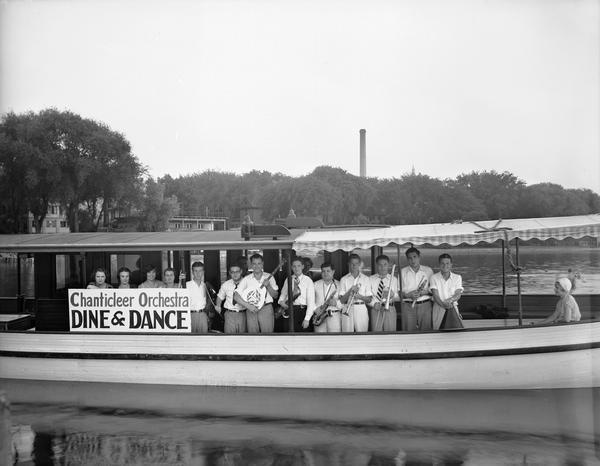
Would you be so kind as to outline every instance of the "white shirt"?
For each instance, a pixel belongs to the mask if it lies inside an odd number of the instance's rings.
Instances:
[[[379,287],[380,282],[383,280],[384,288],[388,287],[391,289],[390,296],[390,303],[399,300],[398,287],[398,282],[395,278],[388,274],[382,279],[378,274],[369,276],[372,296],[375,298],[371,302],[372,305],[377,302],[377,294]],[[387,293],[385,293],[382,298],[380,302],[385,303],[387,297]]]
[[[233,295],[236,290],[237,292],[237,287],[233,279],[230,279],[223,283],[217,295],[223,303],[224,308],[232,310],[233,309],[240,311],[245,308],[239,304],[233,304]],[[241,279],[237,284],[241,283]]]
[[[339,294],[340,282],[336,280],[332,280],[329,284],[326,284],[323,279],[321,279],[314,283],[315,293],[315,307],[321,306],[325,301],[326,296],[328,299],[333,298],[337,301],[335,305],[329,305],[326,310],[341,310],[343,306],[339,299]]]
[[[440,271],[432,276],[430,284],[430,289],[436,289],[441,300],[444,301],[449,298],[452,297],[457,290],[463,291],[462,281],[462,277],[459,275],[451,272],[448,280],[445,280]]]
[[[241,281],[236,291],[242,296],[242,292],[248,289],[261,289],[262,281],[269,275],[263,272],[259,280],[256,279],[253,273],[244,277]],[[264,305],[273,303],[273,299],[271,295],[264,289],[266,295]],[[274,278],[271,276],[269,279],[269,284],[273,290],[278,290],[278,287],[276,283]]]
[[[425,284],[423,290],[424,295],[417,298],[417,302],[421,302],[430,299],[428,295],[430,291],[431,279],[433,275],[433,270],[429,267],[422,265],[420,265],[416,273],[409,265],[401,269],[402,291],[404,293],[408,293],[417,290],[423,279]]]
[[[206,287],[203,281],[200,286],[193,280],[186,282],[186,287],[189,291],[190,301],[190,310],[202,310],[206,308],[207,301],[206,300]]]
[[[303,275],[299,277],[294,275],[292,278],[292,287],[297,277],[299,280],[298,287],[300,291],[300,295],[293,302],[294,305],[307,306],[305,320],[309,320],[313,314],[315,309],[315,291],[314,284],[309,276]],[[279,304],[288,304],[288,283],[287,278],[284,282],[279,300]]]
[[[340,282],[339,295],[341,296],[345,295],[348,291],[354,284],[358,284],[359,286],[358,294],[368,297],[372,296],[371,285],[369,277],[361,273],[356,278],[349,273],[341,278]],[[355,297],[355,301],[359,300]]]

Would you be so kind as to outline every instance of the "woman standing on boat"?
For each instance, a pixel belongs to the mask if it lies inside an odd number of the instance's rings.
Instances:
[[[572,283],[568,278],[560,278],[555,283],[554,287],[555,293],[559,298],[554,313],[539,323],[540,324],[579,321],[581,318],[579,307],[573,296],[571,295]]]
[[[113,288],[110,284],[106,282],[106,272],[103,268],[99,267],[100,268],[95,269],[93,277],[94,277],[94,282],[88,284],[87,289],[100,289]]]
[[[156,279],[157,273],[157,268],[153,265],[148,265],[146,268],[146,281],[145,281],[139,285],[139,288],[164,288],[165,284],[161,281]]]
[[[119,283],[118,288],[121,289],[126,289],[135,288],[135,286],[130,283],[130,279],[131,273],[130,269],[126,267],[121,267],[118,271],[118,277]]]
[[[434,330],[440,329],[443,321],[448,320],[448,315],[454,317],[455,324],[448,326],[444,326],[444,328],[461,328],[462,324],[460,320],[457,303],[463,291],[462,278],[460,275],[452,273],[452,259],[449,254],[445,253],[439,256],[439,265],[440,271],[431,277],[430,288],[433,295],[434,302],[432,312],[432,325]]]

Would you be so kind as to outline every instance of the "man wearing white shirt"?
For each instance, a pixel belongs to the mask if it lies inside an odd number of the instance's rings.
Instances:
[[[402,295],[401,314],[402,330],[407,331],[413,331],[418,330],[423,331],[432,329],[432,302],[430,292],[430,284],[433,274],[433,270],[429,267],[420,264],[420,251],[414,247],[410,247],[405,254],[409,265],[401,270]]]
[[[224,333],[245,333],[247,329],[246,316],[246,309],[242,306],[234,302],[234,294],[238,287],[242,279],[242,271],[239,265],[234,264],[230,266],[229,271],[231,279],[223,283],[217,296],[215,310],[224,317]]]
[[[322,279],[314,283],[315,291],[315,304],[319,312],[326,312],[327,316],[321,324],[314,327],[316,333],[330,333],[341,332],[342,328],[341,321],[341,313],[342,305],[339,299],[338,293],[340,288],[340,282],[334,279],[334,275],[335,269],[333,264],[329,262],[324,262],[321,266],[321,273]]]
[[[273,300],[277,298],[278,291],[278,287],[273,276],[264,273],[264,268],[263,257],[259,254],[255,254],[250,257],[251,265],[253,272],[242,279],[237,289],[234,293],[234,299],[246,309],[247,329],[249,333],[273,333],[274,323]]]
[[[189,291],[190,300],[191,320],[192,333],[208,333],[208,327],[207,303],[206,292],[206,288],[204,280],[204,263],[197,261],[192,264],[192,280],[187,282],[186,283],[186,287]]]
[[[371,302],[370,323],[371,321],[371,331],[377,332],[384,331],[396,331],[397,325],[397,313],[393,302],[399,301],[398,288],[398,282],[389,272],[389,257],[386,255],[379,255],[376,259],[377,274],[372,275],[369,277],[373,299]]]
[[[301,258],[297,257],[292,260],[291,266],[292,270],[292,287],[293,309],[293,322],[295,331],[312,331],[311,318],[315,309],[315,289],[311,278],[303,274],[304,267],[304,263]],[[284,310],[289,310],[288,289],[288,280],[286,277],[279,300],[279,304]]]
[[[349,254],[349,270],[351,271],[340,280],[340,289],[339,293],[341,302],[345,305],[344,307],[348,312],[342,315],[342,332],[367,332],[369,325],[369,318],[366,304],[370,303],[372,299],[371,286],[369,278],[361,272],[362,264],[361,258],[356,254]]]
[[[438,330],[448,313],[455,313],[453,321],[461,321],[457,303],[463,291],[462,278],[460,275],[452,273],[452,257],[445,253],[439,256],[439,262],[440,272],[434,274],[431,280],[430,288],[432,292],[434,301],[433,308],[433,329]]]

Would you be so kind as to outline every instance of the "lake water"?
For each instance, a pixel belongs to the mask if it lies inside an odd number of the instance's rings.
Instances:
[[[529,247],[520,248],[520,264],[524,269],[521,275],[521,289],[524,294],[553,294],[553,285],[557,276],[567,273],[569,268],[579,272],[582,278],[578,283],[574,294],[593,294],[600,293],[600,248],[562,247]],[[477,249],[453,249],[446,251],[438,249],[421,249],[422,264],[428,265],[436,271],[438,255],[448,251],[453,257],[454,271],[462,275],[466,294],[502,293],[502,257],[500,248],[479,248]],[[15,296],[17,289],[16,280],[17,270],[15,261],[7,262],[0,262],[0,296]],[[22,286],[26,296],[33,296],[34,285],[33,278],[33,259],[22,260]],[[506,285],[508,294],[517,294],[517,275],[512,273],[507,265]],[[385,252],[396,262],[397,258],[396,248],[385,248]],[[401,266],[406,266],[405,257],[401,255]],[[365,264],[371,261],[364,252]]]
[[[279,465],[333,466],[338,465],[600,465],[600,391],[591,389],[510,391],[391,391],[256,389],[43,382],[0,381],[0,385],[13,405],[3,416],[4,431],[9,432],[19,456],[15,464],[96,465],[112,464]]]

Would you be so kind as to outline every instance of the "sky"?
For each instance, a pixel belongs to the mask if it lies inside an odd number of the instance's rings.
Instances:
[[[549,181],[570,188],[589,188],[600,193],[600,0],[344,0],[223,0],[197,1],[79,0],[0,0],[0,113],[38,111],[51,106],[103,122],[127,137],[134,153],[153,175],[185,175],[210,169],[239,173],[262,169],[297,176],[311,172],[318,165],[331,165],[359,174],[359,128],[367,129],[367,175],[383,178],[399,177],[412,170],[442,179],[477,170],[510,171],[529,184]]]

